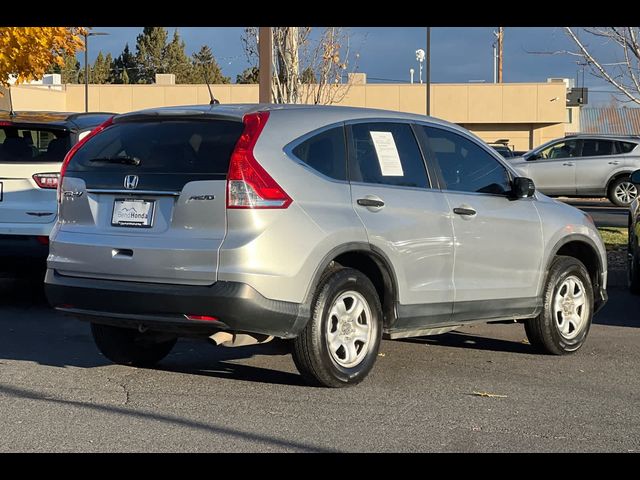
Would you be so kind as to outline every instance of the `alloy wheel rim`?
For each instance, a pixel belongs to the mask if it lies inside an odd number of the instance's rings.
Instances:
[[[570,340],[576,338],[582,331],[586,323],[588,314],[588,307],[584,284],[578,277],[572,275],[568,277],[557,287],[554,299],[554,321],[559,332],[565,339]]]
[[[327,317],[326,332],[326,342],[332,361],[343,368],[353,368],[363,361],[369,350],[372,334],[372,320],[371,309],[368,303],[362,295],[355,291],[347,291],[338,296],[333,303]]]
[[[615,197],[622,203],[629,204],[637,197],[638,193],[636,186],[630,182],[621,182],[616,188],[614,192]]]

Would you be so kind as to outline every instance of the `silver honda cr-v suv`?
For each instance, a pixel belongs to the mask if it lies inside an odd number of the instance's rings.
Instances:
[[[59,217],[51,236],[46,285],[49,300],[55,308],[90,321],[97,346],[112,362],[149,367],[167,356],[179,336],[203,336],[218,344],[237,345],[266,341],[272,337],[291,339],[294,362],[308,381],[334,387],[358,383],[368,374],[376,360],[381,337],[390,339],[442,333],[475,321],[522,320],[532,346],[553,355],[576,351],[585,341],[593,315],[606,301],[606,254],[590,216],[538,193],[529,179],[520,177],[490,148],[461,127],[428,117],[387,111],[339,107],[247,105],[164,108],[119,115],[99,127],[65,158],[59,189]]]

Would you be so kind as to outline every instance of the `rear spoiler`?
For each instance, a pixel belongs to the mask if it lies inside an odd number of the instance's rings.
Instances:
[[[165,121],[188,120],[225,120],[243,122],[243,116],[222,113],[202,112],[186,110],[184,111],[171,111],[169,112],[161,111],[139,112],[116,115],[113,119],[113,123],[144,121]]]

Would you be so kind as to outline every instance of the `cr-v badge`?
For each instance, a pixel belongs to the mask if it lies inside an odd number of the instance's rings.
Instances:
[[[127,189],[134,189],[137,187],[139,179],[137,175],[126,175],[124,179],[124,187]]]

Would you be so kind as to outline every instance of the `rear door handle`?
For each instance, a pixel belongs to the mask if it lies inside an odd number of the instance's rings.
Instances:
[[[609,161],[608,164],[613,165],[619,165],[619,161]]]
[[[360,198],[362,199],[357,199],[357,204],[361,206],[368,207],[375,207],[379,208],[384,207],[385,204],[384,201],[375,199],[367,198]]]
[[[461,207],[457,207],[453,209],[453,212],[458,215],[471,216],[475,215],[478,213],[472,208]]]
[[[572,162],[566,162],[561,165],[565,166],[572,166],[576,165]]]

